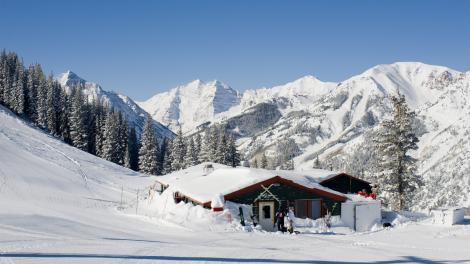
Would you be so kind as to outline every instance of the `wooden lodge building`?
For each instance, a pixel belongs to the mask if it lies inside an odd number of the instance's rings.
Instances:
[[[273,225],[276,211],[283,210],[293,206],[296,217],[316,219],[322,217],[328,212],[337,215],[341,213],[341,203],[347,200],[346,193],[356,193],[363,190],[371,192],[370,183],[347,174],[317,169],[306,171],[283,171],[259,169],[240,167],[234,168],[219,164],[204,163],[190,168],[159,177],[157,181],[161,186],[161,191],[168,189],[172,191],[176,202],[182,201],[196,204],[215,211],[224,209],[215,203],[214,198],[223,196],[224,200],[252,206],[253,216],[257,218],[260,225],[269,230]]]

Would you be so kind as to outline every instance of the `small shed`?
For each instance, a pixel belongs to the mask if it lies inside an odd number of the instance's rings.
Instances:
[[[463,223],[464,219],[465,212],[464,208],[441,208],[439,209],[431,210],[432,221],[434,224],[441,225],[449,226],[461,223]]]
[[[359,201],[349,201],[342,203],[341,208],[341,219],[344,224],[354,230],[360,232],[370,231],[373,226],[381,223],[381,205],[380,201],[375,200],[371,199]]]

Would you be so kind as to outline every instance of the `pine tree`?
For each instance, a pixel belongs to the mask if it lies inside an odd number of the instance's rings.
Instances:
[[[266,157],[265,153],[263,153],[260,166],[262,167],[260,168],[266,169],[268,168],[268,164],[267,155]]]
[[[27,79],[27,91],[26,95],[28,107],[27,106],[26,112],[28,116],[31,120],[36,121],[37,119],[37,87],[35,77],[35,67],[34,65],[30,65],[27,72],[26,71]]]
[[[190,137],[188,141],[185,162],[185,167],[190,167],[198,164],[198,159],[196,146],[194,141],[193,137]]]
[[[172,158],[171,156],[172,162],[172,169],[175,170],[180,170],[185,168],[186,148],[185,140],[184,139],[182,133],[181,127],[180,127],[176,137],[173,141],[172,144],[172,153],[171,151]]]
[[[223,131],[221,137],[220,135],[220,140],[217,145],[217,149],[215,157],[214,162],[227,165],[230,165],[229,148],[228,135],[224,132]]]
[[[70,119],[70,135],[73,146],[85,151],[88,151],[88,139],[86,123],[86,112],[84,98],[80,88],[76,87],[73,90],[72,97]]]
[[[172,172],[174,170],[172,166],[173,161],[172,158],[172,150],[173,146],[172,145],[173,141],[167,140],[165,146],[166,144],[166,151],[163,153],[164,157],[163,170],[163,174],[167,174]]]
[[[158,161],[157,142],[155,132],[153,125],[153,121],[150,115],[147,115],[146,120],[142,134],[141,141],[141,146],[139,152],[139,170],[144,173],[149,174],[157,175],[159,166]]]
[[[319,158],[319,156],[317,155],[313,165],[313,168],[319,169],[321,168],[321,164]]]
[[[25,90],[26,92],[25,85],[25,81],[24,68],[22,63],[18,58],[16,61],[15,73],[13,79],[13,86],[11,96],[11,107],[14,112],[22,116],[25,112],[25,106],[26,102],[25,101],[26,97]]]
[[[209,155],[209,160],[207,161],[213,162],[217,162],[218,160],[218,150],[219,146],[220,130],[218,127],[214,127],[210,130],[209,135],[209,140],[208,144],[209,150],[208,149]]]
[[[119,164],[121,160],[120,159],[120,155],[119,151],[120,147],[119,130],[119,125],[118,114],[113,111],[109,111],[106,117],[105,127],[104,134],[104,140],[102,148],[102,158],[115,163]]]
[[[43,128],[47,128],[47,86],[45,78],[43,74],[38,72],[36,72],[37,76],[37,86],[37,118],[36,122],[39,127]]]
[[[421,178],[415,174],[416,168],[415,164],[416,160],[408,155],[409,151],[417,149],[418,140],[412,130],[412,124],[415,114],[409,109],[404,96],[399,93],[397,96],[392,96],[391,99],[393,106],[393,118],[382,122],[381,126],[374,139],[379,156],[378,172],[375,176],[375,181],[379,186],[379,197],[394,210],[401,210],[408,209],[417,190],[422,184]]]
[[[211,156],[211,134],[212,130],[209,128],[210,129],[206,129],[204,135],[204,140],[203,138],[204,143],[202,144],[201,149],[199,152],[199,162],[210,162],[212,161]]]
[[[231,137],[230,135],[229,140],[228,150],[229,152],[229,161],[228,165],[233,166],[231,167],[236,167],[240,165],[240,160],[241,162],[240,156],[237,149],[235,140],[232,135]]]
[[[61,89],[58,85],[53,79],[52,75],[50,75],[47,81],[46,85],[47,89],[46,98],[46,103],[47,107],[46,112],[46,121],[47,127],[46,125],[47,130],[51,132],[54,135],[60,135],[59,127],[60,105],[59,107],[60,99],[60,89]]]
[[[129,131],[128,141],[126,151],[126,167],[127,167],[133,170],[138,170],[138,155],[139,150],[138,141],[136,132],[135,127],[131,127]],[[158,163],[161,164],[161,161]]]
[[[69,144],[71,144],[70,127],[70,110],[71,106],[70,104],[69,97],[65,91],[59,86],[59,94],[60,101],[59,105],[60,109],[59,122],[59,126],[60,136],[63,141]]]
[[[198,160],[197,163],[198,165],[201,161],[200,160],[201,151],[202,147],[202,140],[201,133],[197,133],[194,140],[196,156]]]

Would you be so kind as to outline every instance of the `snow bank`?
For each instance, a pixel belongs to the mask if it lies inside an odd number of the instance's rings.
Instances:
[[[182,202],[176,203],[173,198],[173,189],[169,188],[160,194],[156,192],[152,193],[139,211],[140,214],[147,216],[154,220],[164,224],[175,225],[192,230],[229,231],[246,230],[240,224],[237,205],[228,206],[225,204],[224,210],[219,212],[214,212],[199,205],[194,205],[190,203],[186,203]],[[224,207],[223,200],[218,199],[214,200],[217,206]]]

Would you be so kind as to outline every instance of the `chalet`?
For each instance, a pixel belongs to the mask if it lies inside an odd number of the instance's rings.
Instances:
[[[341,213],[341,203],[348,199],[346,193],[353,193],[364,189],[370,190],[368,183],[346,174],[323,170],[295,171],[285,171],[258,169],[242,167],[233,168],[219,164],[204,163],[160,177],[157,180],[161,187],[161,191],[168,189],[173,192],[174,197],[177,202],[181,201],[193,203],[215,211],[221,210],[219,203],[214,202],[215,197],[223,197],[225,201],[229,201],[237,203],[251,205],[253,215],[264,229],[272,229],[276,211],[293,207],[296,217],[316,219],[330,212],[335,216]]]

